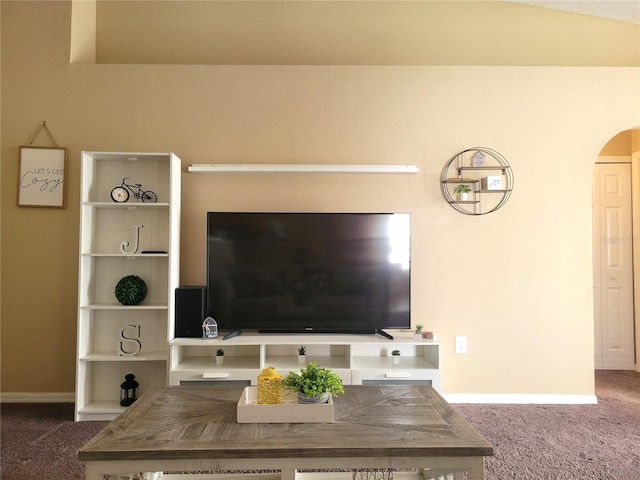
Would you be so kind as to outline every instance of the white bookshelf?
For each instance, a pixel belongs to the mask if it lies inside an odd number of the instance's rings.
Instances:
[[[173,337],[174,291],[179,281],[180,186],[181,160],[172,153],[139,153],[83,152],[81,162],[80,246],[77,334],[76,420],[110,420],[126,408],[119,405],[121,384],[126,374],[133,373],[140,385],[139,394],[152,387],[167,384],[168,342]],[[147,297],[140,305],[126,306],[119,304],[114,295],[115,284],[125,275],[139,275],[149,287]],[[118,203],[111,200],[111,189],[121,184],[124,177],[130,177],[128,183],[140,183],[145,190],[151,190],[157,194],[157,203],[144,203],[131,196],[126,203]],[[127,325],[139,326],[141,349],[137,355],[118,355],[120,332]],[[131,225],[142,225],[138,253],[121,253],[120,246],[126,239],[130,244],[128,251],[135,245],[136,230]],[[141,253],[150,250],[157,253]]]

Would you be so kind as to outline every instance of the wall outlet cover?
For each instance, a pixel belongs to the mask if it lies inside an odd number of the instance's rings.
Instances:
[[[467,353],[467,337],[463,336],[456,336],[455,339],[455,352],[458,354],[463,354]]]

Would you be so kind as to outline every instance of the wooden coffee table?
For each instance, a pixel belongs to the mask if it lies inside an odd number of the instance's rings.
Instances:
[[[319,478],[351,478],[351,472],[305,473],[300,470],[332,470],[347,469],[406,470],[417,469],[417,473],[394,473],[395,478],[436,478],[441,474],[450,474],[457,479],[466,476],[471,480],[484,480],[484,456],[493,455],[493,447],[430,386],[345,386],[345,394],[334,398],[334,423],[238,424],[235,409],[244,387],[232,386],[180,386],[151,390],[105,428],[79,451],[79,460],[86,462],[86,480],[103,480],[105,474],[126,476],[129,472],[164,472],[163,479],[183,478],[185,474],[208,473],[195,478],[219,478],[216,473],[234,471],[278,471],[262,474],[263,478],[280,478],[285,480]]]

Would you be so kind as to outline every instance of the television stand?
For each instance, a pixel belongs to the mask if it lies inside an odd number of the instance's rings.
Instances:
[[[393,336],[385,331],[379,329],[375,329],[374,332],[375,333],[380,335],[391,340],[395,339],[394,338]]]
[[[440,346],[438,342],[414,338],[413,332],[392,332],[393,341],[372,331],[368,334],[286,334],[264,333],[243,330],[241,335],[226,340],[222,337],[208,340],[196,338],[175,338],[170,341],[171,357],[169,376],[169,385],[175,385],[200,383],[254,385],[263,368],[272,366],[283,376],[304,366],[302,362],[315,362],[323,368],[329,368],[340,375],[344,385],[379,384],[413,384],[432,385],[437,391],[441,391]],[[224,364],[218,365],[213,358],[218,348],[224,349]],[[401,354],[399,364],[393,363],[392,350],[399,350]],[[298,351],[302,345],[306,350],[306,358],[299,360]]]
[[[223,336],[223,340],[227,340],[231,338],[235,337],[241,334],[243,332],[240,330],[236,330],[232,331]]]

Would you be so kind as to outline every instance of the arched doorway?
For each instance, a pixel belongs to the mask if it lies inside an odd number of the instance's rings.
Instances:
[[[623,131],[611,139],[601,151],[594,168],[593,195],[594,334],[595,344],[594,360],[596,369],[630,370],[638,369],[637,352],[639,329],[640,299],[640,220],[638,215],[640,204],[640,129]]]

